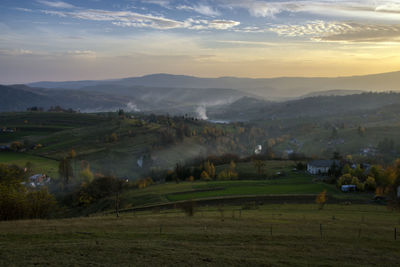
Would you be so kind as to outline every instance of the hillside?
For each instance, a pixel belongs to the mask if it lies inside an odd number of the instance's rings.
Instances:
[[[196,106],[214,106],[231,103],[245,96],[254,96],[254,95],[236,90],[219,88],[184,88],[162,87],[135,86],[108,84],[102,84],[95,86],[84,87],[78,90],[80,91],[89,92],[96,92],[110,95],[123,96],[131,99],[131,100],[141,111],[161,113],[179,114],[190,113],[195,113]]]
[[[368,111],[397,104],[400,104],[400,93],[363,93],[361,94],[356,94],[340,96],[318,96],[283,102],[276,102],[274,103],[247,98],[240,99],[234,103],[209,109],[208,116],[213,119],[242,120],[254,121],[274,119],[283,119],[313,117],[323,119],[322,117],[336,115],[346,116],[345,113]]]
[[[15,111],[23,111],[30,107],[34,106],[41,107],[45,109],[58,105],[66,108],[70,108],[84,112],[114,111],[121,108],[128,111],[142,111],[151,113],[172,114],[182,114],[189,113],[193,115],[197,114],[196,109],[200,106],[212,106],[231,103],[245,96],[251,96],[253,95],[230,89],[202,89],[180,88],[161,88],[138,86],[125,86],[109,84],[85,87],[78,90],[66,89],[49,89],[24,86],[25,85],[3,86],[0,87],[0,91],[2,98],[0,101],[0,112]]]
[[[343,96],[356,94],[360,94],[365,92],[366,91],[358,90],[328,90],[324,91],[318,91],[306,94],[302,96],[301,97],[301,98],[305,98],[321,96]]]
[[[247,93],[251,93],[263,98],[271,100],[279,100],[291,97],[297,97],[314,92],[330,90],[351,90],[374,91],[395,91],[400,90],[400,72],[390,72],[392,73],[375,74],[371,75],[329,78],[310,78],[288,77],[260,79],[241,78],[231,77],[209,78],[203,78],[180,75],[156,74],[139,77],[121,79],[98,81],[82,81],[60,82],[40,82],[31,84],[29,86],[51,88],[56,88],[77,89],[88,86],[110,85],[131,86],[159,87],[168,88],[226,88],[238,90]]]
[[[397,266],[399,262],[398,255],[398,241],[393,240],[393,230],[398,224],[398,215],[381,206],[337,205],[329,205],[323,210],[318,210],[316,205],[284,205],[260,205],[250,209],[243,206],[206,207],[198,208],[193,217],[189,217],[180,209],[164,211],[142,212],[122,214],[117,219],[114,215],[52,220],[29,220],[13,222],[1,222],[0,227],[0,246],[1,252],[0,265],[30,266],[35,265],[83,265],[118,266],[130,265],[141,266],[186,266],[190,265],[203,266],[275,266],[279,265],[290,266],[298,265],[305,266],[338,266]]]
[[[37,88],[33,88],[19,85],[13,86],[4,86],[0,85],[0,92],[1,96],[0,103],[0,112],[19,111],[24,111],[28,108],[34,106],[48,109],[53,106],[61,106],[65,108],[79,109],[83,111],[91,111],[114,110],[121,108],[126,108],[129,99],[119,96],[109,95],[93,92],[89,92],[66,90],[52,90]]]
[[[247,127],[238,127],[231,125],[217,125],[190,117],[174,117],[136,114],[120,117],[116,112],[110,113],[86,114],[82,113],[72,114],[60,112],[26,112],[22,113],[6,113],[0,114],[0,128],[17,129],[13,133],[0,132],[0,144],[9,144],[14,141],[20,141],[29,147],[27,153],[56,160],[63,159],[72,148],[77,152],[76,164],[83,160],[89,161],[94,172],[105,173],[135,179],[148,174],[150,170],[157,171],[163,171],[173,168],[177,163],[181,163],[211,154],[236,153],[240,155],[247,155],[253,151],[253,146],[248,141],[259,143],[265,136],[261,131],[256,135],[249,136],[250,131],[240,132]],[[32,144],[42,144],[41,149],[31,149]],[[139,160],[143,164],[138,164]]]

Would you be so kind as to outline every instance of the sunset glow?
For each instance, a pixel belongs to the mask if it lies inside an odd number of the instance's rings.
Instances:
[[[231,76],[250,77],[303,76],[343,76],[396,71],[400,69],[400,4],[396,1],[341,1],[314,0],[306,1],[216,0],[210,1],[163,0],[133,1],[126,0],[112,1],[99,0],[83,1],[55,1],[47,0],[27,1],[2,0],[0,6],[0,83],[20,83],[44,80],[98,79],[136,76],[154,73],[184,74],[206,77]]]

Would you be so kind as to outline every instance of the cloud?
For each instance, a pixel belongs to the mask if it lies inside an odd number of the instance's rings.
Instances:
[[[160,16],[148,15],[138,13],[129,11],[116,11],[96,10],[90,9],[92,10],[77,10],[69,12],[59,11],[43,10],[42,12],[46,14],[62,17],[70,17],[78,19],[97,21],[109,21],[114,25],[124,27],[146,27],[165,30],[172,29],[183,28],[197,30],[211,29],[224,30],[232,28],[240,24],[240,22],[229,20],[196,20],[190,18],[184,21],[180,21],[166,18]]]
[[[15,7],[14,10],[16,10],[24,12],[33,12],[33,10],[31,9],[25,8]]]
[[[292,37],[308,36],[313,40],[320,41],[361,43],[362,42],[400,42],[400,24],[391,25],[385,24],[366,24],[354,22],[333,22],[315,21],[300,25],[280,25],[272,26],[269,30],[277,33],[278,35]]]
[[[182,5],[177,6],[176,9],[181,10],[192,11],[203,15],[212,17],[221,15],[222,14],[218,11],[207,5],[200,4],[192,6]]]
[[[121,26],[144,27],[148,27],[160,29],[168,29],[177,28],[181,27],[182,23],[174,20],[156,16],[140,14],[135,12],[127,11],[117,11],[95,10],[79,10],[71,12],[52,11],[44,10],[43,12],[46,14],[54,15],[62,17],[69,17],[86,20],[99,21],[111,21],[114,25]]]
[[[74,50],[72,51],[68,51],[67,54],[68,55],[76,56],[81,57],[96,57],[96,52],[89,50]]]
[[[148,4],[153,4],[158,5],[165,8],[170,9],[171,9],[170,2],[169,0],[146,0],[141,2]]]
[[[272,18],[285,12],[294,13],[305,13],[335,17],[358,18],[386,20],[400,20],[400,4],[397,0],[387,1],[382,0],[368,1],[363,0],[353,1],[338,0],[334,1],[329,0],[301,1],[273,1],[251,0],[215,0],[220,3],[220,7],[223,7],[231,9],[238,8],[246,9],[252,16],[259,17],[268,17]]]
[[[278,46],[282,45],[280,43],[272,42],[253,41],[241,40],[220,40],[216,42],[219,43],[221,43],[237,45],[250,46]]]
[[[16,49],[10,50],[4,49],[0,49],[0,53],[1,55],[18,56],[29,55],[33,55],[36,54],[32,51],[27,49]]]
[[[53,1],[41,0],[37,0],[37,2],[46,6],[56,8],[68,9],[72,9],[76,7],[75,6],[65,2],[61,1]]]
[[[213,20],[208,22],[208,27],[210,28],[222,30],[229,29],[236,26],[240,25],[240,22],[235,21],[231,20]]]

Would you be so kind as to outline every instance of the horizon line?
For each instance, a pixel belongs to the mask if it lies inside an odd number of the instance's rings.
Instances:
[[[232,78],[239,79],[260,80],[292,78],[302,78],[306,79],[319,78],[325,79],[344,78],[361,77],[366,76],[379,75],[399,73],[400,70],[396,71],[384,72],[377,73],[373,73],[357,75],[341,76],[284,76],[266,77],[254,78],[250,77],[232,76],[224,76],[208,77],[192,75],[182,74],[162,73],[164,72],[146,74],[138,76],[128,76],[117,78],[93,79],[71,80],[44,80],[34,81],[22,83],[16,82],[18,83],[0,83],[0,85],[27,85],[37,83],[43,83],[47,82],[52,83],[75,82],[106,81],[120,80],[134,78],[141,78],[151,76],[161,75],[178,76],[182,76],[195,78],[206,79],[215,79]]]

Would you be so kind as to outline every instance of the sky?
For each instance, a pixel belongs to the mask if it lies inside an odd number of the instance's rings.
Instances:
[[[0,84],[23,83],[46,80],[51,81],[122,78],[157,73],[181,74],[208,77],[230,76],[258,78],[289,76],[312,77],[333,77],[400,71],[400,0],[349,1],[337,0],[282,1],[252,0],[201,0],[197,1],[179,0],[64,0],[0,0]]]

